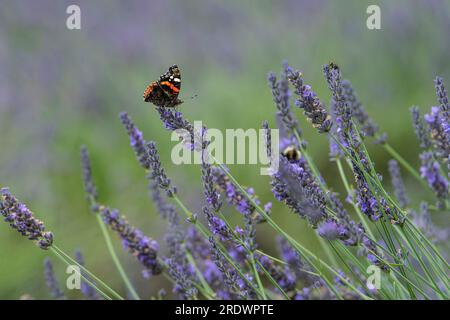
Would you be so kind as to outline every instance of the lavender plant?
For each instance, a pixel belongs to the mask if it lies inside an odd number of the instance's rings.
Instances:
[[[107,248],[131,299],[141,299],[117,256],[109,232],[116,233],[124,248],[144,268],[142,276],[147,279],[163,276],[170,281],[172,297],[179,299],[394,299],[448,299],[450,295],[448,277],[450,266],[439,246],[448,239],[448,230],[436,226],[431,220],[434,212],[448,210],[449,185],[446,171],[449,158],[448,101],[442,78],[436,78],[435,83],[439,105],[422,117],[416,107],[412,108],[413,126],[422,148],[420,170],[415,169],[388,144],[385,135],[379,133],[379,126],[370,118],[348,80],[343,80],[340,68],[333,62],[322,67],[331,95],[330,112],[301,74],[284,62],[279,81],[275,73],[269,73],[268,79],[276,109],[276,119],[281,133],[280,150],[273,150],[271,146],[272,137],[268,120],[263,122],[268,158],[279,160],[279,170],[271,173],[269,185],[276,201],[293,211],[292,222],[312,228],[321,247],[313,250],[298,241],[295,235],[284,230],[277,221],[277,215],[271,213],[272,201],[262,204],[253,187],[243,186],[226,166],[209,153],[206,126],[198,130],[176,109],[159,107],[155,108],[165,128],[178,133],[189,152],[199,152],[202,160],[199,170],[203,189],[202,212],[192,212],[183,200],[160,159],[156,143],[145,138],[126,112],[119,114],[138,164],[145,170],[150,197],[161,218],[167,225],[167,230],[162,240],[153,239],[131,224],[119,211],[100,203],[87,148],[81,148],[81,160],[86,197],[105,239]],[[89,299],[123,299],[120,295],[87,269],[80,253],[73,259],[53,243],[53,233],[45,231],[44,225],[6,189],[1,190],[0,211],[12,228],[36,243],[42,249],[48,249],[66,264],[75,264],[80,267],[83,280],[82,293]],[[340,195],[332,190],[311,156],[293,107],[297,106],[319,134],[329,139],[331,157],[347,194]],[[389,192],[366,148],[367,137],[371,137],[394,157],[388,164],[393,193]],[[401,174],[402,167],[434,193],[438,206],[430,206],[423,200],[418,211]],[[265,224],[277,234],[278,257],[268,253],[260,238],[260,224]],[[66,296],[59,288],[50,261],[45,261],[45,276],[51,293],[57,300]],[[369,266],[379,270],[380,285],[369,285]],[[229,215],[238,212],[239,222],[232,223]],[[166,297],[164,287],[154,294],[159,298]],[[293,105],[291,91],[297,96]],[[287,146],[294,156],[284,152]],[[159,249],[164,240],[166,249]],[[347,177],[349,172],[353,177],[353,181]]]

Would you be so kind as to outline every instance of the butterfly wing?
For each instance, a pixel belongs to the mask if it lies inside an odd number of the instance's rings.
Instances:
[[[177,65],[174,65],[169,68],[167,72],[160,76],[159,83],[161,87],[171,100],[176,100],[181,89],[181,74],[180,70]]]
[[[145,102],[150,102],[157,106],[164,107],[173,107],[178,105],[182,103],[182,102],[178,97],[181,87],[181,74],[180,70],[177,65],[173,65],[162,75],[160,76],[159,80],[151,83],[146,89],[143,96]]]

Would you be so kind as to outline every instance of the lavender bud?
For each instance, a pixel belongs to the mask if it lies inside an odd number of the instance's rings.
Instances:
[[[401,178],[400,168],[396,160],[392,159],[393,160],[390,160],[388,164],[389,168],[389,172],[391,176],[392,185],[394,190],[394,193],[399,202],[400,206],[400,207],[405,208],[409,205],[410,202],[406,194],[404,185],[402,177]]]
[[[82,146],[81,149],[81,161],[83,172],[83,176],[84,186],[87,198],[87,199],[91,201],[91,203],[96,203],[98,199],[97,190],[92,178],[91,161],[90,163],[89,153],[86,147],[87,146]]]
[[[418,107],[414,106],[410,108],[411,115],[412,117],[412,121],[415,133],[420,143],[420,147],[427,149],[431,147],[431,143],[429,139],[428,134],[426,129]]]
[[[331,128],[333,123],[325,108],[319,99],[316,94],[309,85],[304,85],[302,75],[299,71],[294,71],[289,68],[287,72],[290,83],[294,86],[295,90],[295,94],[299,96],[298,100],[295,101],[295,103],[299,108],[303,109],[305,115],[311,122],[313,126],[317,129],[319,133],[328,132]]]
[[[209,227],[212,233],[219,236],[222,242],[223,241],[230,240],[232,237],[232,231],[230,230],[229,229],[224,221],[211,213],[207,206],[203,207],[203,211],[208,222]]]
[[[445,159],[450,155],[450,129],[449,122],[445,120],[441,114],[439,107],[433,106],[429,114],[425,114],[424,118],[429,128],[431,138],[433,142],[434,147],[438,156]]]
[[[45,274],[46,283],[51,295],[54,299],[62,300],[66,299],[64,292],[60,289],[58,280],[56,279],[53,268],[53,264],[51,263],[50,259],[46,258],[44,261],[44,276]]]
[[[104,222],[115,232],[118,234],[122,241],[123,247],[136,257],[139,262],[146,268],[143,272],[153,275],[161,274],[162,268],[157,258],[157,256],[159,249],[159,244],[154,240],[144,235],[141,230],[138,229],[129,224],[125,217],[119,215],[119,211],[116,209],[111,210],[110,208],[102,207],[100,212]]]
[[[130,139],[130,144],[134,151],[139,162],[145,169],[149,169],[149,165],[148,159],[146,153],[146,146],[145,148],[146,143],[144,139],[143,140],[143,135],[141,131],[137,128],[130,118],[126,112],[122,112],[120,115],[121,120],[126,129]]]
[[[337,222],[333,220],[329,220],[320,224],[318,228],[318,233],[319,235],[327,240],[337,240],[341,232],[341,229]]]
[[[81,283],[81,291],[86,298],[90,300],[99,300],[103,299],[101,297],[95,289],[84,280],[82,280]],[[81,252],[82,251],[77,250],[75,253],[75,259],[80,265],[85,266],[85,264],[83,256]],[[95,281],[94,283],[85,272],[81,271],[82,275],[95,285]]]
[[[272,91],[273,100],[275,104],[278,111],[277,115],[278,114],[286,128],[292,132],[296,130],[300,133],[302,133],[298,127],[298,123],[295,117],[292,113],[291,108],[289,102],[289,91],[285,73],[283,73],[281,81],[277,81],[275,73],[270,72],[267,77],[270,87]]]
[[[262,266],[278,284],[286,293],[295,289],[296,282],[295,275],[291,272],[287,272],[282,268],[278,266],[271,260],[266,256],[257,253],[256,257],[259,262]]]
[[[151,171],[150,175],[152,179],[158,182],[160,188],[166,191],[168,196],[170,197],[174,194],[176,194],[176,190],[173,186],[171,189],[171,182],[168,178],[163,167],[162,166],[156,146],[156,145],[152,140],[146,144],[146,156],[147,154],[146,160],[148,164]]]
[[[156,109],[160,115],[160,119],[161,119],[166,129],[170,131],[177,131],[180,135],[180,140],[186,144],[190,150],[200,150],[205,149],[207,145],[207,141],[204,141],[204,132],[199,133],[195,130],[193,125],[188,121],[184,119],[182,113],[173,109],[174,108],[157,107]]]
[[[217,213],[220,209],[222,204],[220,200],[220,195],[216,189],[214,182],[214,178],[212,174],[212,169],[211,165],[207,162],[202,162],[202,178],[204,190],[205,197],[207,202]]]
[[[352,117],[360,125],[363,136],[369,136],[374,137],[379,130],[378,125],[370,118],[361,102],[359,100],[351,84],[348,80],[343,80],[341,84],[342,84],[342,94],[344,99],[348,105],[351,111]]]
[[[197,293],[198,293],[191,280],[190,280],[183,267],[176,263],[173,259],[169,259],[168,266],[169,264],[169,273],[175,282],[174,292],[181,294],[182,299],[196,299]]]
[[[12,228],[17,230],[22,235],[35,242],[39,248],[46,250],[51,247],[53,243],[53,233],[45,231],[45,227],[43,222],[35,218],[32,212],[27,207],[11,194],[8,188],[2,188],[0,191],[0,212],[3,217],[5,222],[9,223]]]
[[[434,82],[435,82],[436,93],[440,106],[443,117],[444,122],[448,123],[450,122],[449,107],[449,103],[448,99],[447,92],[444,85],[443,80],[441,77],[436,77]]]
[[[422,163],[420,170],[421,175],[428,183],[431,188],[440,199],[447,199],[449,194],[449,184],[446,178],[440,174],[440,166],[438,162],[434,160],[432,152],[423,152],[420,156]]]
[[[326,217],[325,207],[326,203],[325,195],[307,165],[306,161],[302,158],[294,164],[283,157],[280,157],[280,164],[278,172],[272,176],[272,190],[277,200],[286,202],[286,205],[303,218],[307,218],[310,223],[315,227],[320,220]]]

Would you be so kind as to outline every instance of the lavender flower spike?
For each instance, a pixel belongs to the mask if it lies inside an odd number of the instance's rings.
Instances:
[[[430,133],[434,147],[438,156],[444,159],[450,155],[450,130],[449,123],[445,121],[445,120],[441,114],[439,107],[433,106],[430,113],[425,115],[424,118],[429,127]]]
[[[172,131],[177,131],[179,134],[181,140],[188,146],[190,150],[196,150],[198,151],[205,148],[203,138],[203,134],[197,131],[191,123],[183,118],[183,114],[180,112],[175,110],[171,110],[174,108],[157,107],[156,109],[160,115],[160,119],[161,119],[166,129]]]
[[[448,124],[450,122],[450,118],[449,107],[450,107],[448,99],[447,92],[444,86],[443,79],[440,77],[436,77],[434,82],[435,82],[436,93],[440,106],[444,121]]]
[[[447,199],[449,195],[449,184],[446,178],[440,174],[440,166],[438,162],[434,160],[432,152],[423,152],[420,156],[422,163],[420,170],[421,176],[427,181],[429,185],[438,197],[442,199]]]
[[[333,123],[325,108],[317,96],[315,92],[313,92],[311,86],[304,84],[303,81],[302,74],[298,71],[294,71],[289,67],[287,71],[289,80],[295,89],[295,94],[299,95],[299,99],[294,102],[299,107],[304,110],[304,114],[311,122],[313,126],[317,129],[319,133],[328,132],[331,128]]]
[[[378,125],[370,118],[361,102],[359,100],[350,82],[344,79],[341,84],[342,84],[342,94],[344,99],[348,105],[351,111],[352,116],[358,123],[364,136],[369,136],[374,137],[379,129]]]
[[[4,221],[10,224],[12,228],[17,230],[22,236],[26,236],[30,240],[34,241],[40,248],[45,250],[51,247],[53,243],[53,233],[45,231],[45,227],[43,222],[35,218],[34,217],[32,212],[27,208],[25,204],[19,202],[10,192],[8,188],[2,188],[0,191],[0,212],[3,217],[5,217]]]
[[[136,257],[141,264],[145,267],[144,276],[151,275],[159,275],[162,271],[162,267],[159,262],[157,256],[159,249],[159,244],[154,240],[144,235],[142,231],[130,225],[124,216],[120,216],[119,211],[115,209],[112,210],[106,207],[100,208],[100,212],[104,222],[115,232],[119,235],[122,241],[123,247]]]
[[[129,136],[131,146],[135,152],[136,156],[141,164],[145,169],[149,169],[150,164],[148,163],[148,159],[146,153],[146,148],[145,146],[146,142],[143,138],[143,134],[135,125],[130,118],[126,112],[121,112],[120,117],[122,123],[125,127]]]
[[[92,201],[96,202],[98,197],[97,195],[97,191],[94,182],[93,184],[91,165],[88,151],[86,147],[87,146],[82,146],[81,149],[81,160],[83,172],[83,179],[86,193],[89,199],[92,199]]]
[[[66,298],[62,290],[60,289],[58,281],[55,276],[53,268],[53,264],[51,263],[50,259],[46,258],[44,261],[44,273],[46,281],[46,283],[52,297],[59,300],[63,300],[66,299]]]
[[[204,192],[206,199],[207,203],[213,208],[216,213],[220,210],[222,204],[220,200],[220,195],[215,186],[214,181],[214,177],[212,173],[212,168],[208,161],[202,161],[202,179],[204,188]]]
[[[286,128],[293,132],[296,130],[301,133],[298,127],[298,123],[291,111],[289,103],[289,97],[288,86],[286,82],[286,76],[282,77],[281,81],[278,81],[274,72],[270,72],[267,78],[272,92],[273,100],[278,110],[278,114]]]
[[[420,115],[420,112],[418,106],[414,106],[410,108],[410,109],[412,120],[413,125],[416,136],[420,143],[420,147],[424,149],[427,149],[431,147],[431,143],[429,139],[427,130],[424,123],[423,119]]]
[[[391,176],[392,185],[394,190],[394,193],[398,200],[400,205],[400,207],[405,208],[408,206],[410,202],[406,194],[405,189],[405,188],[402,177],[401,178],[400,168],[397,161],[393,159],[391,159],[388,163],[390,176]]]
[[[348,104],[345,100],[343,90],[341,73],[339,67],[333,63],[327,64],[329,65],[324,65],[323,69],[328,85],[328,86],[332,93],[333,99],[335,118],[336,116],[337,132],[339,135],[344,136],[348,131],[351,126],[351,111]]]
[[[208,222],[208,225],[212,233],[219,236],[221,240],[221,241],[230,240],[232,237],[232,232],[228,227],[224,221],[211,213],[211,212],[207,206],[203,207],[203,211]]]
[[[102,298],[94,288],[85,281],[83,279],[81,282],[81,291],[86,298],[90,300],[101,300]],[[75,253],[75,259],[79,264],[83,266],[85,265],[84,258],[81,252],[82,251],[77,250]],[[86,273],[82,271],[83,276],[87,278],[92,282],[92,281]]]
[[[171,187],[171,181],[167,176],[159,158],[159,155],[157,150],[156,145],[152,140],[146,144],[146,161],[148,164],[151,171],[149,176],[154,179],[158,182],[160,188],[166,190],[168,196],[170,197],[176,194],[176,187]]]
[[[302,156],[296,163],[291,163],[284,157],[280,157],[280,166],[278,172],[272,176],[272,191],[278,201],[284,201],[286,205],[301,217],[307,218],[314,228],[322,219],[327,218],[326,208],[326,197],[306,163]]]

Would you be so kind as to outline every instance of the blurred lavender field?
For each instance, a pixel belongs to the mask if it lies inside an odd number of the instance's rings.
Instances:
[[[156,112],[141,100],[146,85],[175,63],[181,67],[183,81],[181,97],[199,96],[182,104],[184,114],[192,120],[202,120],[211,128],[258,128],[263,119],[274,120],[273,102],[266,78],[268,70],[279,70],[284,59],[301,70],[326,104],[330,96],[319,66],[332,61],[338,62],[346,78],[350,79],[370,114],[388,134],[390,143],[417,168],[419,146],[415,139],[408,110],[411,105],[417,105],[424,111],[435,102],[433,79],[438,74],[450,83],[450,4],[447,0],[411,1],[251,1],[247,2],[206,0],[182,1],[159,0],[145,1],[75,1],[82,9],[82,30],[67,30],[66,25],[66,9],[73,1],[57,1],[5,0],[0,7],[0,185],[7,186],[39,216],[54,233],[59,245],[69,252],[82,249],[88,267],[117,287],[123,286],[106,251],[100,233],[86,203],[82,185],[78,148],[85,143],[89,148],[102,201],[120,209],[134,223],[158,240],[165,230],[148,196],[144,174],[136,162],[118,117],[120,111],[127,111],[149,139],[156,140],[166,168],[183,198],[188,200],[192,209],[199,210],[202,194],[198,166],[176,166],[170,163],[171,138],[160,125]],[[16,299],[26,292],[38,298],[49,297],[44,285],[43,262],[45,254],[10,230],[5,223],[0,226],[0,299]],[[328,161],[328,145],[326,139],[315,134],[306,121],[301,124],[314,159],[325,176],[331,173]],[[303,221],[296,221],[286,208],[274,203],[273,216],[307,246],[316,244]],[[233,170],[244,184],[255,186],[262,199],[273,200],[267,177],[259,176],[259,166],[233,166]],[[132,258],[118,250],[122,260],[143,297],[150,297],[164,284],[162,279],[147,282],[141,281],[140,268]],[[366,28],[366,7],[375,3],[381,6],[383,30],[371,31]],[[369,144],[378,169],[385,175],[389,156],[382,148]],[[407,188],[416,204],[427,197],[412,180],[405,176]],[[264,227],[257,235],[268,234],[257,241],[264,247],[274,232]],[[342,190],[341,184],[330,176],[328,180],[335,190]],[[56,262],[54,271],[62,277],[65,268]],[[432,218],[439,225],[445,222],[444,217],[438,216]]]

